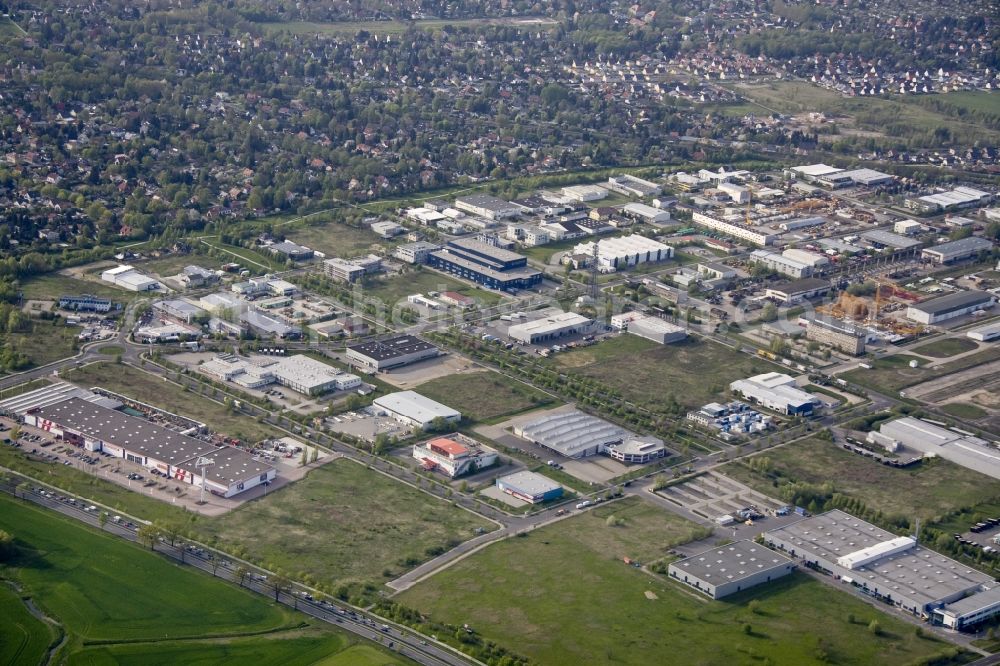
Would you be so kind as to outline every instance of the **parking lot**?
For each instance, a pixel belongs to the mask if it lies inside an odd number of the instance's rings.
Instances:
[[[347,434],[361,439],[366,442],[373,443],[378,435],[383,434],[390,437],[404,438],[413,432],[413,428],[402,423],[390,417],[376,415],[370,407],[362,410],[354,411],[328,417],[324,420],[324,424],[331,430],[340,434]]]

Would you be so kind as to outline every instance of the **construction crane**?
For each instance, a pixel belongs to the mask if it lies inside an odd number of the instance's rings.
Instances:
[[[215,464],[214,459],[206,457],[199,457],[195,464],[196,469],[200,470],[201,480],[201,487],[199,504],[203,505],[205,502],[204,498],[206,483],[206,468]]]

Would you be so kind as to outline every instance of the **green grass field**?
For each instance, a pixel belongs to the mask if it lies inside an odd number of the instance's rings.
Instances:
[[[285,262],[277,260],[272,256],[261,253],[242,247],[224,244],[216,237],[198,239],[204,247],[216,249],[222,256],[216,259],[221,263],[235,262],[241,264],[253,273],[259,273],[263,271],[279,271],[287,269]]]
[[[828,482],[832,483],[835,491],[863,501],[870,508],[878,509],[886,514],[931,520],[955,509],[972,505],[987,498],[1000,497],[1000,482],[942,459],[926,460],[910,468],[899,469],[880,465],[872,460],[845,450],[830,442],[815,438],[811,438],[767,452],[764,456],[771,461],[771,472],[763,475],[738,462],[728,464],[722,469],[725,473],[766,494],[779,497],[781,486],[792,481],[819,485]]]
[[[909,351],[918,354],[935,358],[946,358],[961,353],[970,351],[977,348],[977,343],[971,339],[965,338],[945,338],[922,345],[918,347],[910,348]]]
[[[481,304],[489,306],[498,303],[503,298],[499,293],[477,288],[446,275],[432,270],[409,271],[400,275],[373,278],[362,285],[362,292],[365,296],[379,300],[391,309],[397,305],[406,306],[406,296],[422,292],[425,296],[431,291],[454,291],[477,300]]]
[[[904,388],[958,371],[1000,359],[1000,348],[991,347],[974,354],[930,368],[925,366],[916,368],[909,368],[909,360],[916,360],[923,364],[927,361],[903,353],[875,360],[871,370],[860,368],[838,375],[842,378],[856,384],[889,394],[893,394]]]
[[[325,625],[311,626],[306,617],[239,588],[175,564],[136,545],[84,527],[78,523],[4,496],[0,498],[0,527],[16,536],[19,549],[16,559],[0,572],[16,581],[41,609],[63,627],[69,639],[60,654],[72,664],[130,663],[135,664],[217,663],[317,664],[355,645],[380,656],[370,663],[383,664],[401,663],[391,656]],[[12,615],[5,613],[0,615],[1,631],[10,636]],[[40,663],[22,659],[3,663]]]
[[[0,582],[0,618],[0,664],[44,664],[46,653],[56,637],[54,629],[31,614],[19,595],[2,582]]]
[[[283,230],[289,240],[322,252],[329,257],[337,257],[348,258],[374,251],[387,242],[367,228],[357,228],[332,221],[316,222],[306,225],[289,226]]]
[[[661,345],[634,335],[623,335],[589,347],[558,354],[552,361],[558,368],[599,380],[621,391],[626,398],[640,405],[653,405],[666,403],[672,395],[683,406],[694,407],[715,400],[727,390],[729,383],[735,380],[775,369],[771,364],[716,343],[693,337],[681,343]]]
[[[268,495],[267,500],[249,503],[218,520],[200,521],[198,529],[226,543],[236,543],[256,557],[293,575],[306,572],[321,583],[384,582],[383,571],[388,570],[398,574],[431,557],[430,551],[456,544],[472,537],[474,528],[493,529],[493,525],[445,501],[432,498],[408,486],[347,460],[337,460],[312,471],[305,479]]]
[[[276,434],[274,430],[243,415],[231,412],[223,405],[206,398],[130,365],[107,362],[90,364],[63,372],[62,378],[85,387],[98,386],[117,392],[177,414],[181,414],[208,424],[212,429],[243,440],[258,441]]]
[[[430,19],[405,22],[396,21],[320,22],[308,22],[304,21],[259,23],[263,29],[271,31],[286,31],[295,34],[354,34],[361,31],[377,34],[402,34],[411,26],[417,29],[437,31],[447,26],[459,27],[473,27],[487,25],[495,25],[522,26],[527,29],[553,29],[559,22],[548,19],[537,19],[541,22],[527,23],[527,19],[509,18],[476,18],[472,19]]]
[[[992,91],[962,91],[950,93],[941,97],[941,100],[950,105],[955,106],[970,111],[981,111],[996,114],[1000,114],[1000,96]]]
[[[438,378],[420,385],[419,390],[421,394],[449,405],[461,412],[463,416],[473,421],[480,422],[508,416],[530,409],[547,405],[554,401],[552,397],[528,385],[496,372],[487,372],[469,373]]]
[[[23,37],[26,33],[8,17],[0,17],[0,38]]]
[[[1000,136],[1000,132],[905,101],[895,97],[885,98],[847,98],[835,92],[801,81],[779,81],[760,85],[738,86],[737,91],[766,108],[787,114],[794,114],[806,112],[822,112],[828,115],[851,117],[856,128],[880,133],[886,136],[902,135],[917,138],[928,135],[940,127],[948,129],[954,140],[960,141],[970,137],[987,136],[994,140]],[[948,100],[952,95],[946,95],[943,100]]]
[[[939,407],[940,411],[960,419],[973,420],[978,420],[989,416],[987,412],[979,406],[967,403],[948,403]]]
[[[670,664],[697,666],[744,664],[907,664],[947,649],[944,643],[918,638],[910,626],[801,573],[715,602],[684,586],[625,565],[621,558],[626,555],[645,561],[663,556],[665,544],[684,538],[692,526],[681,519],[638,500],[626,500],[492,545],[400,595],[397,600],[426,614],[433,621],[471,625],[478,633],[546,666],[589,664],[627,664],[636,666]],[[875,638],[866,627],[875,618],[885,631]],[[625,520],[623,527],[607,526],[607,517],[612,514]],[[760,601],[756,613],[747,608],[749,599]]]
[[[155,274],[161,277],[169,277],[179,274],[186,266],[193,265],[213,270],[219,269],[225,261],[205,255],[191,253],[184,255],[172,255],[135,264],[138,269],[148,273]]]
[[[99,281],[99,277],[94,279],[80,279],[58,273],[48,273],[43,275],[31,278],[21,283],[21,287],[25,300],[57,300],[62,295],[89,294],[100,297],[108,298],[120,303],[131,301],[135,294]]]
[[[41,366],[77,354],[76,339],[81,329],[76,326],[66,326],[61,319],[48,321],[33,319],[28,321],[28,330],[10,334],[6,337],[17,351],[25,355],[31,361],[31,367]]]

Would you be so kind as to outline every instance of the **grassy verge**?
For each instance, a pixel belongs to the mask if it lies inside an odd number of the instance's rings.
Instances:
[[[42,388],[51,384],[48,379],[40,378],[15,386],[6,389],[0,390],[0,399],[5,399],[13,397],[35,390]]]
[[[979,406],[967,403],[949,403],[939,407],[940,411],[960,419],[971,420],[978,420],[986,417],[989,414]]]
[[[0,497],[0,526],[18,539],[16,555],[0,572],[16,581],[33,601],[64,628],[69,638],[60,655],[71,664],[245,663],[251,659],[268,663],[309,664],[344,651],[356,640],[325,625],[309,626],[307,618],[237,587],[174,564],[134,544],[98,532],[70,520],[6,497]],[[5,633],[11,628],[11,613],[0,614],[0,625]],[[382,663],[396,663],[386,652]],[[36,661],[17,660],[3,663],[40,663]]]
[[[651,575],[622,563],[623,555],[647,561],[665,556],[665,546],[690,536],[693,525],[636,499],[609,504],[584,514],[486,548],[400,595],[396,600],[425,614],[427,622],[468,623],[476,632],[543,664],[625,663],[638,666],[668,663],[709,665],[765,663],[790,664],[855,663],[907,664],[946,649],[941,643],[917,637],[911,627],[846,594],[833,593],[827,585],[798,574],[717,602],[668,580]],[[866,625],[876,618],[884,630],[880,636],[871,635]],[[608,525],[611,515],[624,521],[621,526]],[[746,602],[757,599],[752,610]]]

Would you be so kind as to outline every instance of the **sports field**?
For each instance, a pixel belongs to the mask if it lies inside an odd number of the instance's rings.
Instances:
[[[801,573],[717,603],[679,584],[626,565],[621,558],[626,555],[645,561],[662,556],[666,545],[690,532],[690,523],[632,498],[490,546],[398,596],[396,600],[429,616],[430,620],[471,626],[480,634],[546,666],[589,664],[727,666],[734,664],[907,664],[948,649],[946,644],[917,637],[912,627]],[[877,618],[884,632],[874,637],[866,626]],[[624,518],[624,526],[608,526],[609,515]],[[751,598],[760,601],[755,611],[747,607]]]
[[[419,386],[419,392],[428,397],[448,405],[461,412],[465,418],[478,422],[486,421],[508,416],[527,410],[551,404],[554,400],[551,396],[523,383],[497,372],[477,372],[448,376],[434,379]]]
[[[237,587],[177,565],[138,546],[85,527],[76,522],[3,496],[0,500],[0,528],[14,534],[20,547],[15,560],[2,570],[2,575],[16,581],[35,604],[65,630],[69,639],[58,654],[72,664],[132,663],[136,664],[217,663],[315,664],[360,644],[355,638],[270,602]],[[10,635],[12,614],[2,613],[0,619],[1,635]],[[36,627],[30,628],[36,642],[50,640]],[[382,660],[372,659],[375,664],[400,663],[385,652]],[[366,651],[378,651],[373,645],[365,644]],[[39,663],[23,660],[3,663]]]
[[[640,405],[663,405],[672,397],[686,407],[695,407],[718,399],[732,381],[776,369],[770,363],[716,343],[698,338],[690,338],[684,342],[668,345],[661,345],[637,336],[625,334],[589,347],[558,354],[554,359],[554,364],[561,369],[599,380],[621,391],[625,398]]]
[[[733,462],[722,468],[723,472],[766,494],[779,497],[782,486],[791,483],[832,484],[834,491],[863,501],[869,508],[876,509],[887,515],[932,520],[954,509],[972,505],[990,498],[1000,498],[1000,481],[976,473],[940,458],[921,462],[910,468],[893,468],[879,464],[873,460],[845,450],[832,443],[816,437],[772,450],[763,455],[770,463],[770,471],[766,473],[752,470],[741,462]]]

